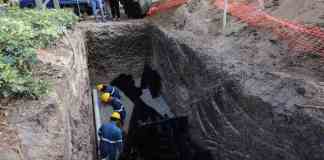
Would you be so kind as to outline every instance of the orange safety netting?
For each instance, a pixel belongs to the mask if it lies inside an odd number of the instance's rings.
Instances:
[[[256,27],[260,27],[272,30],[275,34],[279,36],[280,39],[287,41],[290,49],[297,51],[306,52],[310,52],[324,57],[324,30],[318,27],[308,27],[304,25],[285,20],[272,16],[261,10],[257,8],[255,3],[246,4],[244,3],[233,2],[228,4],[228,12],[233,16],[237,17],[241,20],[247,23],[248,25]],[[215,5],[219,8],[224,9],[224,0],[215,0]]]
[[[281,19],[270,15],[256,7],[258,3],[245,3],[240,0],[240,2],[234,1],[229,2],[228,7],[228,13],[233,16],[238,18],[246,23],[251,26],[264,28],[273,31],[280,39],[288,42],[288,47],[298,52],[306,52],[318,55],[324,57],[324,30],[318,27],[310,27],[290,21]],[[187,0],[166,0],[166,1],[152,5],[149,10],[147,14],[150,16],[155,14],[158,12],[164,11],[181,5],[187,2]],[[224,9],[224,0],[215,0],[215,6],[219,8]]]
[[[150,16],[154,15],[159,12],[162,12],[167,10],[181,5],[187,2],[187,0],[166,0],[161,3],[159,2],[152,5],[147,13],[148,16]]]

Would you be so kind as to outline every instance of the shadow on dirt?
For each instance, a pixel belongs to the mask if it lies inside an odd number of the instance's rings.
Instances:
[[[161,78],[157,72],[153,70],[149,65],[145,65],[141,81],[141,87],[136,87],[134,79],[132,75],[121,74],[111,82],[111,85],[116,86],[124,92],[134,104],[134,108],[129,125],[129,132],[125,138],[126,140],[123,154],[120,158],[120,160],[134,160],[138,159],[151,160],[211,160],[212,156],[209,151],[204,150],[190,140],[190,136],[188,130],[188,121],[187,117],[182,117],[170,118],[161,115],[155,110],[144,102],[140,97],[142,94],[142,89],[148,88],[154,98],[160,95],[161,87]]]

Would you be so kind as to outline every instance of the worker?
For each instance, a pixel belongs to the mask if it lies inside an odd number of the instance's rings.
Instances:
[[[109,0],[110,4],[109,4],[111,8],[111,12],[113,19],[113,21],[119,21],[120,19],[120,12],[119,8],[120,8],[119,4],[119,0]]]
[[[97,8],[99,8],[99,0],[91,0],[92,13],[94,17],[95,16],[96,18],[97,14]]]
[[[105,21],[104,14],[103,5],[103,1],[101,0],[90,0],[92,9],[92,13],[98,23],[99,21],[98,12],[100,12],[102,20],[103,21]],[[98,8],[99,10],[99,11],[97,10]]]
[[[120,92],[118,88],[108,85],[109,86],[102,84],[98,84],[96,87],[98,91],[110,93],[111,96],[116,98],[121,99]]]
[[[109,160],[117,160],[122,150],[123,146],[123,139],[120,121],[121,119],[121,115],[117,112],[113,112],[110,118],[110,122],[108,123],[104,123],[100,128],[98,133],[100,138],[100,154],[101,158],[109,158]]]
[[[110,95],[112,94],[105,92],[102,95],[101,93],[100,99],[103,104],[110,104],[113,108],[114,111],[119,113],[121,116],[121,125],[123,126],[126,116],[126,113],[125,108],[122,103],[121,100]]]

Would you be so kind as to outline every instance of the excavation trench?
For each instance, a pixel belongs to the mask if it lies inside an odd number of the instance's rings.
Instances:
[[[152,159],[180,159],[184,154],[184,146],[189,142],[189,138],[187,130],[187,116],[177,117],[172,113],[168,104],[163,97],[162,90],[162,79],[158,72],[152,68],[153,51],[152,44],[152,28],[148,25],[125,24],[123,25],[104,26],[108,28],[99,28],[87,31],[88,63],[90,82],[91,88],[95,88],[95,85],[99,83],[109,84],[118,88],[121,92],[122,96],[122,100],[127,112],[126,121],[124,127],[126,140],[123,154],[121,159],[136,159],[141,158],[149,160]],[[109,118],[113,108],[105,106],[99,102],[99,114],[101,123],[109,122]],[[93,93],[98,95],[99,93]]]
[[[45,65],[40,67],[40,75],[53,82],[53,89],[49,96],[36,101],[21,100],[11,104],[13,109],[9,116],[10,125],[16,127],[22,145],[22,154],[29,159],[65,159],[69,160],[84,159],[97,159],[95,132],[93,120],[93,111],[90,97],[96,83],[112,84],[123,92],[123,100],[128,112],[126,125],[125,148],[122,159],[131,160],[135,159],[154,160],[199,160],[203,159],[260,160],[292,160],[322,160],[324,156],[324,128],[322,112],[314,112],[300,108],[297,104],[304,104],[320,97],[317,85],[284,72],[279,72],[274,68],[265,64],[257,64],[245,61],[242,56],[246,51],[254,52],[245,48],[243,52],[239,45],[225,44],[219,42],[202,44],[202,39],[185,31],[167,31],[140,21],[129,21],[103,24],[83,23],[79,24],[74,31],[62,38],[62,42],[56,47],[40,53],[39,58]],[[103,106],[100,109],[102,123],[108,120],[111,108]],[[273,52],[283,52],[279,47],[267,41]],[[170,119],[166,118],[165,113]]]
[[[164,101],[160,96],[160,91],[161,85],[157,84],[152,84],[155,82],[160,83],[159,77],[156,71],[153,71],[148,63],[149,63],[152,56],[151,40],[148,29],[144,27],[140,28],[136,28],[124,31],[119,30],[115,33],[111,33],[107,30],[103,29],[98,31],[88,31],[88,39],[87,43],[89,53],[88,58],[90,80],[92,88],[98,83],[111,84],[119,88],[122,94],[122,100],[126,107],[128,116],[127,116],[125,129],[128,130],[129,126],[129,123],[135,103],[133,96],[144,100],[162,114],[172,114]],[[109,119],[109,115],[111,112],[110,108],[101,107],[102,121],[106,123]],[[157,98],[160,97],[161,103],[155,104]],[[124,29],[128,26],[121,26],[120,29]],[[155,77],[149,76],[153,73],[155,73]],[[158,110],[163,106],[162,110]]]
[[[275,74],[275,69],[261,65],[253,65],[241,59],[239,49],[227,44],[221,47],[219,43],[204,45],[191,34],[184,32],[169,32],[154,26],[146,24],[140,21],[135,21],[96,26],[87,30],[88,67],[92,89],[96,83],[109,83],[120,88],[126,97],[124,101],[128,110],[126,146],[126,159],[133,159],[140,158],[148,160],[157,159],[184,159],[188,160],[201,159],[265,159],[269,160],[286,159],[322,159],[324,155],[323,140],[324,131],[320,113],[310,113],[296,108],[297,104],[305,103],[307,98],[301,90],[313,92],[314,88],[305,81],[294,77],[284,77]],[[163,119],[165,114],[179,118],[171,120]],[[102,111],[104,119],[109,117],[109,111]],[[278,47],[274,46],[272,50],[277,51]]]

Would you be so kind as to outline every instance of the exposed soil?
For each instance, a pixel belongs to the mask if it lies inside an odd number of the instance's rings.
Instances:
[[[189,133],[193,142],[197,146],[190,149],[203,148],[195,156],[206,155],[207,159],[285,160],[322,160],[324,156],[323,140],[324,130],[324,100],[324,66],[318,57],[298,55],[288,49],[284,41],[281,41],[269,31],[258,28],[252,28],[232,17],[227,32],[222,32],[222,11],[214,8],[208,0],[193,0],[181,7],[145,20],[108,23],[104,24],[82,23],[72,32],[51,49],[40,51],[39,56],[41,62],[37,68],[36,75],[52,82],[53,88],[49,95],[32,100],[26,99],[7,101],[1,100],[0,118],[1,124],[0,148],[6,149],[4,153],[0,152],[1,156],[9,153],[9,159],[88,159],[92,159],[93,143],[92,134],[93,130],[89,88],[98,82],[108,83],[123,73],[130,75],[135,79],[142,76],[144,64],[149,64],[158,74],[161,81],[161,92],[174,114],[178,116],[189,116]],[[273,0],[266,3],[266,10],[274,15],[289,19],[321,26],[323,22],[323,1],[282,0],[278,1]],[[136,88],[135,99],[140,94]],[[8,115],[3,116],[4,110]]]
[[[153,41],[153,46],[169,46],[156,49],[157,59],[153,62],[164,80],[163,87],[168,101],[177,115],[188,115],[192,118],[190,123],[194,126],[191,131],[197,142],[210,149],[214,157],[221,159],[320,159],[324,157],[320,153],[324,150],[320,147],[323,142],[321,136],[313,139],[322,129],[314,130],[310,128],[322,128],[323,111],[322,106],[324,106],[323,95],[324,68],[320,59],[312,56],[298,55],[288,49],[284,41],[280,40],[270,32],[261,28],[252,28],[232,17],[226,31],[222,32],[222,11],[213,8],[209,1],[198,1],[193,0],[179,8],[150,18],[151,22],[157,25],[165,33],[167,38],[161,38]],[[316,21],[315,25],[321,22],[320,18],[323,13],[321,1],[286,1],[271,1],[266,4],[268,10],[275,15],[280,12],[280,17],[307,23],[310,19]],[[286,11],[292,5],[294,13]],[[284,8],[280,5],[289,5]],[[314,146],[309,149],[305,146]],[[296,12],[298,16],[293,17]],[[159,35],[153,37],[164,37]]]
[[[89,104],[90,98],[88,74],[86,61],[86,53],[82,31],[80,28],[70,32],[66,35],[51,48],[44,50],[39,50],[38,54],[39,62],[34,68],[34,73],[37,77],[45,80],[49,82],[51,86],[49,94],[36,99],[30,98],[10,99],[2,102],[1,105],[8,109],[7,112],[8,127],[11,128],[18,137],[18,140],[11,146],[17,146],[21,156],[15,156],[16,150],[12,150],[11,147],[5,147],[4,153],[10,154],[7,157],[17,157],[14,159],[33,159],[37,160],[50,159],[82,159],[92,159],[92,151],[91,133],[93,132],[92,119],[91,108]],[[9,134],[10,137],[15,136]]]

